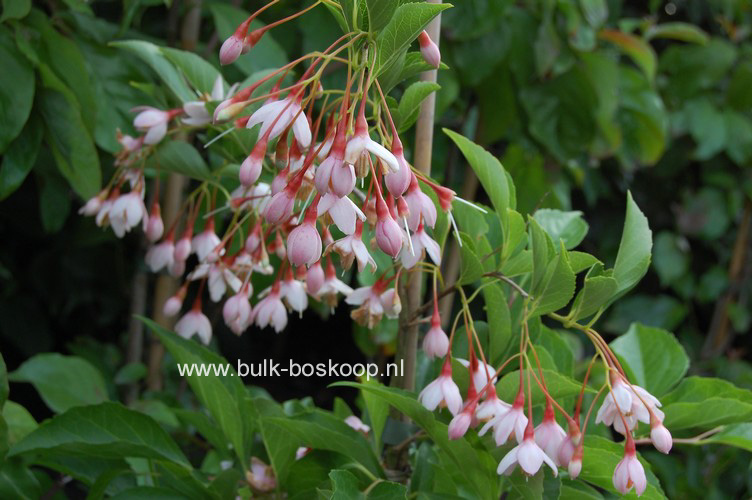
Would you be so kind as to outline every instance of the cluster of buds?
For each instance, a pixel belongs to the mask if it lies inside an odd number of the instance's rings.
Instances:
[[[502,458],[497,470],[499,474],[511,474],[518,465],[527,476],[535,475],[545,462],[556,477],[559,467],[567,469],[570,478],[577,478],[582,471],[584,455],[584,432],[598,398],[605,390],[606,395],[594,421],[611,427],[626,438],[624,456],[615,468],[612,481],[616,490],[624,494],[634,488],[639,497],[647,487],[645,471],[637,457],[634,436],[640,422],[650,425],[650,441],[659,452],[668,453],[672,446],[672,436],[663,424],[664,415],[656,398],[643,388],[630,383],[616,357],[597,332],[587,328],[588,337],[595,343],[597,353],[587,370],[573,415],[568,414],[548,391],[544,374],[525,326],[521,332],[520,352],[510,357],[497,369],[487,363],[471,321],[466,322],[470,360],[457,359],[468,370],[469,386],[464,400],[458,386],[452,378],[451,350],[455,329],[448,337],[442,329],[438,311],[438,295],[434,288],[434,310],[430,328],[424,337],[423,350],[427,358],[444,358],[439,376],[425,387],[418,398],[429,411],[445,406],[453,417],[448,428],[449,439],[459,439],[473,427],[479,427],[478,435],[483,436],[490,430],[497,447],[513,440],[518,444]],[[511,404],[499,399],[494,385],[502,371],[515,359],[519,359],[519,390]],[[609,376],[584,417],[580,418],[585,390],[593,363],[600,357]],[[533,421],[532,387],[537,387],[546,398],[542,421],[536,426]],[[557,422],[557,411],[567,426],[567,431]]]
[[[438,195],[441,210],[450,211],[454,193],[411,168],[379,84],[369,70],[375,49],[360,33],[348,33],[322,52],[314,52],[274,71],[244,89],[226,88],[220,75],[211,93],[175,109],[137,108],[133,126],[143,134],[135,138],[118,134],[123,148],[116,158],[116,173],[107,187],[83,207],[82,214],[95,216],[98,226],[110,225],[119,238],[141,222],[151,245],[144,259],[152,272],[166,272],[183,281],[176,294],[165,301],[164,315],[178,316],[190,291],[193,303],[174,325],[177,333],[187,338],[194,336],[207,345],[212,337],[212,325],[203,311],[204,298],[221,304],[225,324],[238,336],[252,325],[281,332],[287,325],[289,312],[302,314],[311,298],[334,308],[342,297],[355,308],[351,317],[372,329],[384,316],[396,317],[402,310],[396,288],[402,270],[422,271],[441,262],[440,247],[429,233],[437,221],[437,207],[421,189],[421,182]],[[217,180],[206,181],[187,198],[174,221],[162,222],[157,178],[149,211],[146,207],[144,164],[159,142],[178,128],[197,130],[221,131],[207,145],[239,129],[257,131],[255,143],[238,168],[238,187],[232,193],[208,187]],[[280,21],[249,32],[253,19],[270,4],[244,20],[220,48],[220,62],[227,65],[251,49],[267,30],[307,12],[312,6]],[[338,270],[347,271],[356,261],[359,272],[367,267],[377,275],[374,285],[354,289],[338,278]],[[333,61],[346,62],[347,79],[344,89],[324,89],[320,81],[324,70]],[[423,32],[420,38],[421,50],[431,65],[439,66],[438,49]],[[252,277],[257,274],[275,275],[272,285],[254,294]],[[304,60],[310,62],[291,86],[282,85]],[[380,269],[374,256],[380,250],[394,262]],[[355,55],[349,61],[337,55],[345,50]],[[417,264],[428,255],[433,264]],[[271,91],[259,90],[268,81]]]

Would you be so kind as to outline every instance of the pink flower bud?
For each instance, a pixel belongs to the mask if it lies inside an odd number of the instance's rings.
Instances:
[[[311,265],[318,261],[321,257],[322,247],[321,238],[315,226],[315,218],[311,221],[307,215],[306,220],[289,233],[287,241],[287,255],[290,262],[293,266]]]
[[[190,234],[186,234],[176,243],[175,247],[174,260],[177,261],[182,262],[186,260],[190,254],[191,250],[191,238]]]
[[[168,317],[172,317],[176,315],[180,310],[182,306],[182,300],[176,296],[171,296],[165,303],[163,307],[163,314]]]
[[[568,472],[571,479],[576,479],[579,475],[582,469],[583,447],[580,445],[575,451],[567,467]]]
[[[242,163],[239,170],[239,179],[242,185],[248,187],[254,184],[260,176],[262,168],[263,154],[259,156],[256,152],[256,146],[251,153]]]
[[[410,166],[405,159],[401,146],[398,148],[393,148],[393,153],[400,168],[395,172],[390,172],[385,177],[386,186],[390,193],[396,198],[401,197],[410,185],[412,174]]]
[[[78,213],[87,216],[92,216],[97,214],[100,210],[102,206],[104,201],[107,197],[107,192],[104,190],[99,193],[99,194],[92,198],[88,200],[84,206],[80,209]]]
[[[269,223],[276,224],[283,222],[291,216],[294,204],[295,196],[295,192],[289,188],[293,185],[289,184],[286,188],[274,195],[269,202],[264,212],[264,217]]]
[[[403,241],[403,233],[399,226],[390,215],[387,207],[384,201],[380,199],[377,202],[377,215],[378,219],[375,232],[377,244],[382,251],[394,258],[396,258],[401,249]]]
[[[338,162],[332,167],[330,180],[331,190],[334,194],[341,198],[350,194],[354,189],[356,182],[356,178],[353,165],[342,162]]]
[[[237,60],[243,51],[244,46],[244,42],[242,38],[238,38],[236,33],[225,40],[220,49],[219,59],[221,65],[227,65],[232,63]]]
[[[161,238],[164,231],[164,227],[159,204],[155,203],[152,208],[151,213],[147,222],[146,231],[147,239],[151,242],[155,242]]]
[[[651,424],[651,431],[650,436],[653,444],[657,450],[665,454],[669,453],[672,447],[672,437],[668,429],[659,421],[654,418]]]
[[[472,411],[468,412],[468,408],[472,407],[474,411],[475,405],[469,405],[466,409],[452,419],[448,427],[448,431],[449,439],[455,440],[460,438],[465,435],[472,421]]]
[[[441,57],[439,48],[431,39],[425,30],[420,33],[418,38],[421,54],[424,60],[430,65],[438,69],[440,65]]]
[[[309,266],[306,277],[306,287],[309,294],[316,295],[324,284],[325,280],[325,274],[320,262],[319,260],[311,266]]]

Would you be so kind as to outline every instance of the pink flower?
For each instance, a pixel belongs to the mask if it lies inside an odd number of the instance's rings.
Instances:
[[[256,457],[251,457],[251,464],[250,469],[246,474],[246,479],[253,489],[260,492],[269,492],[273,490],[277,487],[277,484],[273,468]]]
[[[650,435],[652,443],[657,450],[665,454],[669,453],[672,447],[672,437],[668,429],[656,418],[651,419],[651,431]]]
[[[378,280],[374,285],[361,287],[354,290],[345,300],[347,304],[360,306],[350,314],[354,320],[360,324],[369,328],[373,328],[381,319],[384,312],[384,308],[381,300],[384,284]]]
[[[395,143],[392,147],[392,151],[400,168],[397,171],[388,173],[385,177],[385,181],[388,191],[396,198],[401,197],[407,189],[411,181],[412,175],[411,167],[407,162],[404,156],[402,145],[398,138],[395,137]]]
[[[175,248],[174,261],[185,261],[190,254],[191,250],[191,230],[187,230],[178,242],[176,243]]]
[[[335,251],[341,258],[341,262],[343,269],[349,269],[352,265],[353,261],[357,260],[359,273],[363,271],[367,265],[370,265],[372,272],[376,271],[377,267],[376,263],[369,253],[368,250],[362,240],[362,231],[363,225],[361,221],[357,221],[355,233],[338,240],[326,248],[326,252]]]
[[[575,450],[572,456],[567,467],[568,473],[571,479],[576,479],[582,471],[583,445],[579,445]]]
[[[362,105],[356,121],[355,131],[354,134],[347,143],[344,158],[347,163],[353,165],[371,152],[387,165],[390,171],[395,172],[399,170],[400,166],[393,154],[382,145],[371,139],[368,133],[368,126],[365,117],[364,108]]]
[[[200,301],[196,306],[182,317],[175,325],[175,331],[184,338],[188,339],[196,334],[205,345],[208,345],[212,336],[212,328],[208,318],[202,312],[200,308]]]
[[[428,358],[440,358],[447,355],[449,344],[449,340],[446,334],[441,327],[440,323],[432,323],[431,327],[424,337],[422,346],[425,353]]]
[[[308,307],[308,299],[304,283],[300,281],[295,280],[290,269],[288,269],[288,273],[280,288],[280,295],[292,310],[297,312],[302,316],[303,311]]]
[[[513,431],[518,443],[522,442],[527,424],[529,419],[525,416],[523,405],[524,401],[524,394],[520,391],[512,407],[506,412],[495,417],[486,423],[479,433],[479,435],[483,435],[489,428],[494,427],[494,436],[496,444],[500,446],[506,443]]]
[[[409,269],[413,267],[416,263],[424,258],[426,253],[430,256],[431,260],[437,265],[441,265],[441,250],[438,243],[429,236],[425,231],[422,222],[418,227],[417,231],[412,236],[412,252],[409,246],[404,246],[401,253],[401,261],[404,268]]]
[[[634,487],[637,496],[640,496],[645,490],[647,486],[647,481],[644,469],[637,457],[634,443],[630,436],[625,446],[625,453],[623,458],[617,465],[614,471],[613,478],[613,484],[616,490],[625,495]]]
[[[440,65],[441,56],[440,55],[440,51],[437,45],[431,39],[427,32],[425,30],[420,33],[418,38],[421,54],[424,60],[430,65],[438,69]]]
[[[316,296],[323,285],[325,281],[325,274],[323,269],[319,260],[309,267],[306,274],[306,288],[309,294]]]
[[[306,215],[304,221],[290,232],[287,239],[287,256],[291,264],[297,267],[303,265],[310,266],[321,259],[322,247],[322,243],[320,235],[315,225],[316,215],[315,208],[311,207]]]
[[[488,377],[492,376],[492,385],[496,383],[496,377],[494,376],[496,371],[492,365],[488,364],[484,367],[476,358],[474,362],[474,367],[471,371],[475,390],[479,393],[485,389],[488,384]],[[472,362],[461,358],[456,359],[465,367],[469,369]]]
[[[188,280],[193,281],[207,277],[207,283],[211,300],[214,302],[219,302],[226,292],[228,285],[235,292],[239,291],[242,285],[241,280],[227,267],[225,263],[220,261],[215,263],[203,263],[198,265],[188,276]]]
[[[574,458],[577,450],[581,448],[582,436],[579,426],[570,424],[568,432],[566,436],[560,445],[557,457],[557,463],[562,466],[568,466]]]
[[[145,260],[151,271],[156,273],[163,268],[168,268],[173,265],[174,248],[174,244],[171,238],[169,238],[159,244],[153,246],[146,252]]]
[[[224,41],[220,49],[219,56],[221,66],[222,65],[227,65],[237,60],[242,53],[244,46],[243,37],[238,37],[236,32]]]
[[[385,202],[380,197],[377,201],[377,214],[378,220],[376,224],[375,236],[377,244],[382,251],[391,257],[396,258],[401,249],[403,241],[402,231],[392,217],[388,210]]]
[[[89,216],[93,216],[97,214],[101,209],[105,199],[107,198],[107,191],[103,190],[98,194],[88,200],[84,206],[79,209],[78,213],[82,215]]]
[[[264,216],[267,221],[272,224],[279,224],[289,219],[292,214],[295,198],[295,192],[299,186],[293,188],[292,183],[287,185],[284,189],[273,196],[264,210]]]
[[[122,237],[134,227],[147,217],[147,211],[140,193],[136,191],[131,191],[126,194],[119,197],[115,200],[108,212],[108,218],[113,231],[118,237]]]
[[[416,175],[412,174],[412,179],[406,195],[404,197],[409,209],[408,224],[409,230],[416,231],[422,220],[426,226],[434,228],[437,217],[437,210],[430,197],[421,191]]]
[[[246,284],[236,295],[229,298],[225,303],[223,307],[223,317],[226,324],[237,336],[246,330],[252,321],[252,311],[248,294],[248,288]]]
[[[607,394],[602,405],[597,413],[595,423],[603,422],[606,426],[613,425],[614,430],[624,435],[630,430],[634,429],[638,421],[645,423],[651,423],[651,413],[662,421],[664,416],[662,411],[658,409],[661,405],[658,399],[639,386],[626,384],[622,379],[621,375],[612,375],[611,393]],[[625,421],[627,426],[625,430]]]
[[[477,406],[475,417],[481,421],[488,421],[504,415],[511,409],[512,406],[498,398],[496,391],[493,385],[490,386],[490,391],[484,401]],[[486,433],[481,429],[484,435]]]
[[[267,142],[263,140],[259,140],[254,147],[251,153],[245,158],[240,167],[239,172],[239,179],[242,185],[249,188],[252,185],[259,179],[262,169],[263,158],[266,151],[266,146]],[[258,147],[260,143],[263,147]]]
[[[524,436],[520,443],[503,457],[497,469],[497,474],[511,474],[518,463],[524,473],[529,476],[535,475],[540,469],[544,462],[550,467],[555,477],[559,473],[556,465],[551,459],[535,442],[532,425],[528,425],[524,433]]]
[[[183,301],[185,297],[187,290],[187,284],[184,284],[178,291],[177,293],[166,300],[163,306],[163,314],[168,317],[173,317],[179,312],[182,307]]]
[[[258,124],[262,124],[259,133],[259,137],[264,137],[271,127],[268,137],[269,141],[281,135],[281,133],[291,125],[295,138],[303,148],[307,148],[311,142],[311,132],[308,120],[300,105],[301,94],[294,102],[290,96],[284,99],[268,102],[262,106],[252,114],[246,125],[249,129]]]
[[[466,407],[466,408],[452,419],[448,427],[448,431],[449,439],[453,440],[458,439],[465,435],[473,420],[473,414],[476,406],[473,404]]]
[[[328,262],[324,281],[317,293],[323,302],[334,308],[337,303],[337,295],[341,294],[347,297],[353,293],[353,289],[337,278],[334,266],[330,259]]]
[[[206,102],[199,100],[195,101],[189,101],[184,103],[182,108],[184,113],[187,117],[181,119],[181,122],[186,125],[200,127],[210,123],[212,119],[206,108]]]
[[[364,434],[368,434],[370,430],[370,427],[362,422],[361,419],[354,415],[350,415],[344,419],[345,423],[353,429]]]
[[[385,315],[389,318],[395,319],[398,318],[401,311],[401,303],[399,295],[395,287],[388,289],[381,294],[380,298],[384,311]]]
[[[366,220],[366,216],[349,197],[338,198],[334,193],[327,193],[321,197],[318,203],[317,210],[318,214],[328,214],[337,227],[345,234],[353,234],[356,229],[356,223],[359,218],[362,221]]]
[[[554,412],[550,402],[548,402],[546,408],[543,421],[535,429],[535,440],[539,447],[558,465],[558,456],[561,445],[567,437],[566,432],[556,421]]]
[[[439,406],[446,406],[453,415],[457,415],[462,409],[462,405],[463,401],[459,389],[452,379],[451,362],[447,359],[443,366],[442,371],[439,377],[427,385],[421,392],[418,398],[422,405],[432,412]]]
[[[134,118],[133,124],[136,129],[140,131],[145,132],[144,143],[148,145],[159,143],[166,135],[168,123],[171,118],[170,112],[147,106],[134,108],[134,111],[139,111],[138,115]]]
[[[153,243],[160,239],[164,232],[164,224],[161,215],[160,207],[158,203],[154,203],[146,225],[146,236],[149,241]]]
[[[213,219],[210,218],[205,229],[193,238],[191,243],[192,251],[196,253],[198,259],[202,262],[220,245],[221,241],[214,231],[214,226]],[[223,249],[221,253],[225,253]]]
[[[256,304],[254,317],[256,324],[261,328],[268,326],[272,326],[277,334],[286,327],[287,321],[287,311],[280,297],[279,283],[278,282],[273,285],[269,294]]]

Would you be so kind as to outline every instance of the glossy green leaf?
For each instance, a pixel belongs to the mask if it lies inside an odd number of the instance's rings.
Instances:
[[[709,36],[701,29],[695,25],[682,22],[669,22],[651,26],[645,33],[645,39],[650,40],[656,38],[665,38],[704,45],[708,42]]]
[[[556,247],[559,240],[563,241],[566,249],[571,250],[580,244],[586,235],[589,227],[587,223],[583,218],[583,213],[579,211],[563,211],[555,209],[539,209],[534,213],[534,218],[551,237]]]
[[[11,450],[11,456],[33,453],[60,452],[74,456],[109,458],[118,458],[129,456],[168,460],[184,467],[190,468],[190,464],[170,436],[152,419],[138,412],[129,409],[118,403],[106,402],[98,405],[75,407],[41,424],[38,428],[15,445]]]
[[[33,471],[28,466],[17,460],[5,460],[0,467],[0,497],[9,499],[30,500],[37,500],[43,497],[44,491]]]
[[[491,279],[487,277],[484,281],[483,295],[487,320],[489,328],[489,344],[488,361],[492,363],[499,361],[501,356],[505,353],[512,338],[512,329],[511,318],[507,300],[501,285],[497,283],[487,284]]]
[[[661,396],[682,379],[689,367],[689,359],[684,349],[674,336],[669,331],[643,325],[638,323],[633,323],[627,332],[610,343],[612,350],[616,353],[632,382],[644,388],[657,397]]]
[[[460,274],[458,280],[458,284],[470,284],[480,279],[483,274],[483,267],[475,249],[474,243],[470,236],[461,232],[460,236],[462,240],[462,245],[460,249]]]
[[[107,388],[100,372],[92,365],[84,359],[73,356],[66,356],[56,353],[45,353],[36,355],[26,361],[15,371],[9,375],[9,379],[14,382],[29,382],[33,385],[49,408],[58,413],[63,412],[73,407],[100,403],[108,400]]]
[[[555,258],[548,266],[545,277],[540,287],[533,290],[532,310],[535,314],[540,315],[559,310],[568,304],[574,295],[575,289],[575,275],[570,266],[567,253],[562,242],[559,253]]]
[[[30,62],[18,51],[11,35],[5,27],[0,27],[0,65],[3,69],[3,73],[6,77],[0,87],[0,128],[0,153],[3,153],[22,130],[31,112],[35,89],[34,80],[35,82],[34,72]]]
[[[179,173],[198,180],[205,180],[211,177],[211,172],[209,168],[199,152],[189,143],[182,141],[166,141],[161,144],[156,151],[154,156],[149,161],[149,166],[158,170]]]
[[[654,51],[651,46],[641,39],[631,34],[609,29],[604,29],[597,35],[600,39],[608,41],[612,43],[631,58],[641,69],[645,74],[649,80],[653,81],[656,71],[656,56]]]
[[[528,221],[529,231],[529,247],[532,253],[532,261],[533,265],[531,282],[530,287],[530,292],[534,294],[540,291],[547,283],[546,279],[549,266],[555,256],[555,248],[550,236],[542,228],[535,219],[529,217]]]
[[[214,86],[216,80],[220,75],[219,71],[212,65],[196,54],[189,52],[168,47],[160,47],[161,53],[181,71],[194,90],[196,90],[202,93],[210,94]],[[197,100],[195,96],[193,100]]]
[[[391,65],[395,59],[401,56],[404,52],[431,20],[444,10],[452,6],[449,3],[436,4],[421,2],[410,3],[399,5],[390,20],[379,33],[376,39],[377,60],[376,65],[378,74]]]
[[[398,126],[399,132],[403,132],[413,125],[417,119],[419,114],[420,106],[424,99],[434,92],[440,89],[439,85],[433,82],[418,81],[410,85],[405,91],[399,103],[398,112],[400,120]]]
[[[618,288],[618,283],[612,276],[606,275],[591,276],[589,275],[585,278],[583,286],[574,301],[570,315],[573,321],[577,321],[581,319],[586,318],[598,312],[600,308],[609,302],[616,292]]]
[[[718,425],[750,421],[752,417],[752,391],[739,388],[727,381],[715,378],[707,378],[691,376],[685,379],[673,390],[661,398],[665,415],[665,424],[668,429],[675,430],[693,428],[708,429]]]
[[[372,434],[373,432],[374,448],[378,453],[381,449],[381,439],[387,419],[389,410],[388,405],[383,400],[378,398],[368,391],[361,392],[368,414]],[[373,380],[365,383],[380,385],[378,381]]]
[[[702,440],[702,443],[714,443],[732,446],[752,451],[752,423],[745,423],[735,424],[726,426],[722,431],[706,439]]]
[[[241,404],[246,396],[246,390],[241,380],[230,366],[230,375],[225,377],[219,377],[215,375],[201,376],[196,374],[189,375],[185,378],[198,399],[205,405],[216,422],[227,438],[233,445],[234,449],[243,464],[250,458],[246,454],[246,433],[251,416],[241,414]],[[160,340],[178,363],[187,364],[195,363],[200,364],[228,365],[225,359],[193,341],[185,339],[165,329],[153,321],[146,319],[142,319],[145,323]]]
[[[31,0],[2,0],[2,15],[0,15],[0,23],[10,19],[21,19],[28,15],[31,8]]]
[[[389,23],[397,8],[399,2],[392,0],[366,0],[365,2],[367,7],[369,26],[370,31],[374,33],[380,30]]]
[[[582,388],[582,383],[556,371],[548,369],[543,369],[543,374],[548,392],[555,399],[559,400],[563,398],[574,396],[579,394]],[[500,398],[505,401],[514,401],[519,389],[520,376],[519,369],[504,375],[496,385],[497,391]],[[534,405],[541,405],[545,403],[546,397],[537,384],[536,377],[540,380],[540,375],[537,370],[530,373],[530,379],[532,383],[532,397]],[[523,376],[526,385],[528,369],[523,372]],[[591,388],[587,388],[586,392],[595,392]]]
[[[637,284],[647,271],[650,265],[652,244],[652,232],[649,227],[647,219],[634,201],[630,192],[628,191],[626,215],[621,240],[614,267],[613,277],[617,280],[618,288],[615,298],[622,296]]]

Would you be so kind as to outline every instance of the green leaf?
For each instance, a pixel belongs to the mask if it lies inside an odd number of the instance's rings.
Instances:
[[[115,375],[113,381],[116,384],[130,384],[142,379],[147,375],[148,370],[145,364],[140,362],[132,362],[134,363],[129,363],[120,368]]]
[[[152,418],[127,408],[118,403],[106,402],[98,405],[73,408],[42,423],[38,428],[15,445],[11,450],[10,456],[32,453],[60,452],[66,455],[117,459],[126,456],[162,459],[190,468],[190,464],[170,436]]]
[[[540,288],[533,290],[533,297],[532,310],[535,314],[540,315],[555,311],[560,309],[567,305],[574,295],[575,289],[575,275],[570,266],[567,253],[562,241],[561,247],[558,255],[553,262],[549,264],[543,283]]]
[[[38,97],[39,105],[47,131],[46,138],[51,149],[60,173],[66,178],[76,192],[85,199],[91,198],[99,191],[101,184],[101,174],[98,155],[92,138],[85,126],[78,109],[78,104],[63,92],[48,88],[40,90]]]
[[[555,209],[539,209],[534,213],[534,218],[551,237],[556,246],[560,238],[563,241],[566,249],[571,250],[580,244],[586,235],[589,227],[587,223],[582,217],[582,212],[578,211],[563,211]]]
[[[745,423],[730,425],[724,428],[721,432],[701,441],[702,444],[714,443],[732,446],[752,451],[752,423]]]
[[[685,378],[673,391],[664,396],[661,400],[665,414],[665,425],[672,430],[695,428],[711,428],[718,425],[750,421],[752,417],[752,391],[738,388],[729,382],[715,378],[693,377]]]
[[[329,500],[338,500],[363,499],[364,495],[359,491],[359,482],[356,476],[349,471],[348,470],[332,470],[329,474],[332,484],[332,495]]]
[[[0,469],[0,498],[16,499],[21,500],[37,500],[43,497],[45,492],[39,482],[33,471],[19,460],[5,460]]]
[[[652,244],[652,233],[648,225],[647,219],[634,201],[630,192],[628,192],[626,216],[621,239],[614,267],[613,277],[617,280],[618,288],[617,293],[613,300],[624,295],[640,281],[647,271],[650,265]]]
[[[510,184],[507,174],[500,162],[485,149],[459,134],[447,129],[442,130],[454,141],[473,170],[490,199],[493,206],[499,216],[506,243],[510,241],[511,232],[508,225],[509,217],[508,209],[514,209],[514,186]]]
[[[636,63],[645,74],[650,81],[654,80],[656,69],[656,56],[654,51],[650,45],[641,39],[633,35],[616,30],[604,29],[599,32],[598,37],[603,40],[609,41],[626,54]]]
[[[448,440],[448,429],[447,425],[437,421],[434,414],[426,409],[416,400],[414,395],[405,391],[393,388],[347,382],[337,382],[331,386],[351,387],[365,391],[370,391],[376,396],[382,398],[399,411],[411,418],[447,456],[453,466],[462,470],[467,481],[466,486],[477,498],[499,498],[498,479],[496,472],[497,461],[485,451],[473,448],[467,440],[463,439],[452,441]]]
[[[201,376],[197,374],[191,374],[186,377],[188,383],[198,399],[208,410],[226,437],[233,445],[235,451],[241,463],[245,464],[249,458],[246,453],[247,426],[245,422],[249,421],[249,416],[242,413],[241,404],[246,398],[246,389],[241,380],[236,374],[231,367],[226,378],[213,375]],[[229,365],[227,360],[194,342],[183,338],[148,319],[142,318],[144,322],[160,340],[177,362],[185,365],[190,364],[200,364]]]
[[[368,413],[370,425],[374,442],[374,448],[378,454],[381,449],[381,438],[388,416],[388,406],[383,400],[378,398],[368,391],[361,391],[366,408]],[[378,381],[373,380],[366,383],[380,385]]]
[[[671,333],[663,329],[646,326],[638,323],[633,323],[627,333],[614,340],[610,345],[613,351],[619,358],[629,377],[630,381],[644,388],[657,397],[661,396],[682,379],[689,367],[689,359],[682,346]]]
[[[545,281],[549,265],[555,257],[555,249],[550,236],[542,228],[535,219],[529,216],[529,246],[532,253],[532,261],[533,265],[532,272],[532,279],[530,287],[530,291],[533,295],[544,288],[548,282]]]
[[[656,236],[655,240],[653,264],[663,286],[667,286],[682,278],[687,273],[690,258],[686,242],[679,236],[667,231],[661,231]]]
[[[403,132],[413,125],[417,119],[422,101],[432,93],[440,89],[439,85],[433,82],[419,81],[410,85],[405,91],[398,105],[399,123],[398,128],[399,132]]]
[[[584,252],[574,251],[569,251],[569,256],[570,264],[575,274],[579,273],[585,270],[591,268],[595,264],[599,262],[597,258],[589,254]]]
[[[598,312],[600,308],[606,304],[616,292],[618,288],[617,282],[612,276],[606,275],[595,275],[591,276],[589,272],[584,281],[583,287],[577,295],[573,304],[569,317],[574,321],[588,317]],[[602,269],[602,265],[597,266]]]
[[[37,119],[32,114],[21,133],[11,144],[4,154],[0,168],[0,200],[5,199],[19,188],[35,164],[42,139],[43,128]]]
[[[111,41],[109,45],[126,50],[136,55],[144,61],[148,66],[152,68],[177,98],[181,102],[185,102],[195,100],[196,95],[186,83],[183,77],[180,73],[164,54],[159,46],[149,42],[140,40]]]
[[[458,284],[464,285],[472,283],[480,279],[483,274],[483,267],[476,253],[474,243],[471,237],[461,231],[460,236],[462,241],[462,245],[460,249],[460,254],[461,258],[460,273],[458,280]]]
[[[211,177],[211,172],[199,152],[190,144],[184,141],[174,140],[164,142],[160,145],[153,156],[148,163],[150,167],[160,170],[179,173],[198,180],[206,180]]]
[[[511,317],[507,300],[501,285],[497,283],[487,284],[492,278],[486,278],[483,283],[484,285],[482,293],[484,298],[486,315],[489,328],[489,346],[488,361],[493,364],[499,361],[501,357],[506,351],[512,336],[512,332]]]
[[[409,46],[418,36],[428,23],[442,11],[449,8],[451,4],[437,4],[422,2],[400,4],[394,14],[378,35],[376,39],[377,60],[376,65],[377,69],[376,74],[380,74],[405,52]]]
[[[8,399],[9,393],[9,389],[7,367],[1,353],[0,356],[0,410],[2,410],[3,406]]]
[[[31,0],[2,0],[2,15],[0,15],[0,23],[10,19],[21,19],[28,15],[31,8]]]
[[[0,27],[0,65],[5,76],[3,83],[0,87],[0,128],[0,154],[4,153],[10,144],[21,132],[28,118],[32,108],[35,88],[34,81],[34,71],[28,60],[18,51],[12,37],[4,27]]]
[[[590,26],[597,28],[601,27],[608,19],[608,6],[606,0],[580,0],[579,2],[583,15]]]
[[[617,493],[613,485],[613,471],[624,455],[623,445],[599,436],[587,435],[584,441],[584,449],[583,466],[579,479],[586,481],[610,492]],[[638,454],[638,458],[644,467],[647,478],[647,487],[640,499],[666,499],[665,495],[662,490],[659,482],[653,473],[649,464]],[[637,498],[633,490],[629,495],[630,498]]]
[[[680,22],[669,22],[652,26],[646,31],[644,36],[647,40],[651,40],[655,38],[665,38],[704,45],[709,41],[709,36],[700,28],[692,24]]]
[[[368,12],[369,28],[372,33],[375,33],[387,25],[392,18],[397,8],[399,2],[394,0],[366,0],[366,4]]]
[[[196,54],[181,50],[168,47],[161,47],[160,50],[164,56],[180,70],[194,89],[202,93],[210,94],[217,78],[221,75],[216,68]]]
[[[15,371],[10,374],[9,379],[14,382],[27,382],[32,383],[47,406],[59,414],[73,407],[100,403],[108,400],[107,388],[100,372],[86,360],[73,356],[66,356],[56,353],[42,353],[34,356],[26,361]]]

